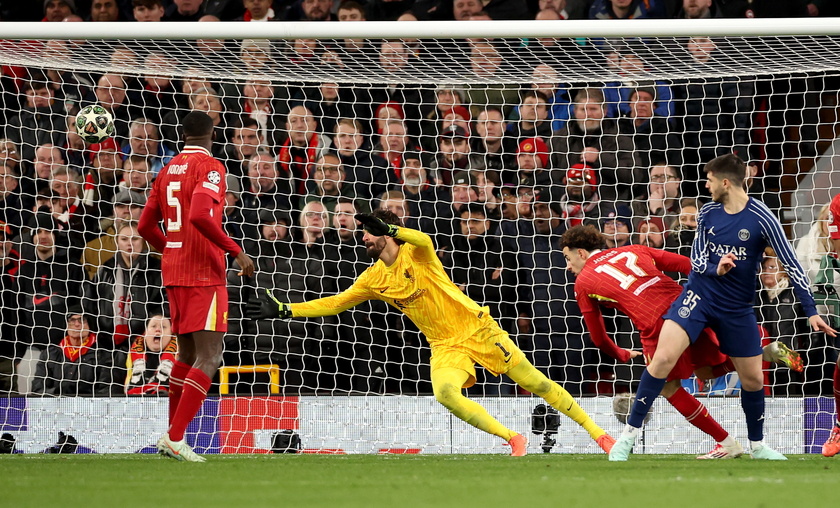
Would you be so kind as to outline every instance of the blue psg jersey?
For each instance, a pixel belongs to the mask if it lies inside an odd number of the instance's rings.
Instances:
[[[692,248],[691,256],[692,266],[687,285],[713,301],[723,309],[730,310],[753,306],[757,284],[757,276],[765,247],[769,245],[773,248],[786,272],[807,316],[817,314],[807,275],[795,255],[778,220],[762,201],[749,198],[746,208],[735,214],[728,214],[721,203],[714,202],[704,205],[698,214],[697,231]],[[735,267],[723,276],[717,276],[717,267],[721,258],[730,252],[736,255]]]

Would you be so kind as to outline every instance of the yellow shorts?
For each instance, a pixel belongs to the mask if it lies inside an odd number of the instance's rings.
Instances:
[[[475,363],[478,363],[495,376],[502,374],[519,364],[525,357],[520,348],[510,339],[509,334],[499,327],[495,321],[491,321],[487,325],[481,328],[469,339],[457,345],[436,345],[431,347],[432,356],[430,361],[431,371],[442,368],[456,368],[467,372],[470,376],[463,387],[467,388],[474,385],[476,381]]]

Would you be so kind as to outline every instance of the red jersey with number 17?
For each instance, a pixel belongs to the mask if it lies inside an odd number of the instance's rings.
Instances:
[[[612,356],[625,362],[630,357],[607,338],[599,305],[616,309],[628,316],[639,331],[643,343],[656,343],[663,316],[682,291],[682,287],[662,271],[674,271],[686,273],[691,269],[690,259],[684,256],[640,245],[632,245],[598,252],[589,257],[575,280],[575,296],[594,343]]]
[[[166,243],[162,258],[162,273],[164,286],[186,286],[190,287],[226,285],[226,254],[224,250],[210,241],[189,220],[193,195],[199,193],[210,194],[215,204],[212,210],[212,216],[221,226],[226,186],[224,166],[203,147],[187,146],[162,169],[154,182],[148,205],[159,207],[163,220]]]

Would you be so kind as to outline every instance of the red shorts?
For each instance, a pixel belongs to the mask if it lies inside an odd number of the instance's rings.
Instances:
[[[716,336],[711,329],[706,328],[701,333],[700,337],[684,351],[667,378],[667,381],[687,379],[691,377],[696,369],[708,366],[712,367],[724,363],[728,360],[728,356],[720,352],[720,346]],[[653,337],[657,337],[657,341],[643,341],[643,352],[646,362],[649,363],[653,357],[661,328],[661,323]]]
[[[173,333],[177,335],[190,333],[198,331],[213,331],[226,332],[228,328],[227,322],[228,310],[228,295],[226,286],[212,286],[196,287],[172,286],[166,287],[169,303]]]

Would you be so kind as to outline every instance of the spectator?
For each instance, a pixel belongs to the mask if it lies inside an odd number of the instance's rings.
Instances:
[[[637,227],[636,239],[633,243],[657,249],[664,249],[666,236],[665,233],[665,227],[660,217],[653,217],[642,220]]]
[[[333,0],[298,0],[294,4],[289,7],[286,17],[286,21],[336,21],[336,17],[332,14],[333,4]]]
[[[87,317],[80,307],[71,307],[67,313],[65,337],[57,344],[50,344],[40,355],[32,384],[32,394],[70,397],[84,395],[93,395],[106,396],[116,394],[115,384],[111,381],[120,378],[115,374],[121,369],[116,365],[124,365],[125,359],[124,353],[107,351],[97,343],[97,336],[91,331]]]
[[[651,101],[656,100],[654,114],[669,120],[674,114],[674,105],[671,89],[666,81],[646,82],[638,82],[649,74],[650,70],[641,55],[647,49],[637,50],[632,46],[628,48],[623,47],[609,54],[608,59],[612,58],[617,61],[617,73],[622,79],[618,81],[608,81],[602,89],[604,93],[607,106],[607,117],[616,118],[627,115],[631,112],[630,103],[632,94],[641,87],[652,89]]]
[[[519,119],[515,122],[511,122],[508,126],[512,138],[521,142],[524,138],[542,137],[548,140],[552,133],[552,124],[549,118],[549,110],[546,96],[539,91],[535,90],[527,90],[522,93],[521,103],[518,108]]]
[[[136,155],[133,155],[126,158],[123,162],[123,180],[120,187],[126,189],[142,194],[145,198],[149,196],[155,176],[152,172],[148,158]]]
[[[75,1],[73,0],[45,0],[44,5],[44,19],[41,21],[60,22],[76,12]]]
[[[530,235],[523,229],[516,248],[516,265],[520,272],[517,300],[519,304],[518,313],[519,342],[527,347],[522,349],[532,358],[535,366],[548,373],[571,393],[579,395],[583,390],[583,334],[580,320],[567,320],[562,316],[579,315],[573,295],[573,284],[565,268],[565,261],[557,244],[560,236],[565,229],[561,216],[562,211],[558,201],[552,197],[551,192],[538,192],[533,206],[534,212],[533,229]]]
[[[331,140],[319,131],[317,123],[311,112],[303,106],[294,106],[290,111],[287,117],[286,126],[288,137],[283,143],[278,158],[281,169],[292,180],[295,193],[304,194],[315,163],[331,146]]]
[[[581,163],[573,166],[567,171],[563,182],[565,186],[565,192],[560,201],[561,215],[567,229],[582,224],[594,224],[603,214],[600,196],[598,192],[598,182],[595,170],[587,165]]]
[[[273,1],[271,0],[243,0],[243,5],[246,9],[243,15],[234,20],[235,21],[261,22],[266,21],[275,21],[281,19],[272,7]]]
[[[434,108],[425,114],[421,126],[421,145],[425,151],[436,152],[438,149],[438,141],[440,136],[443,131],[441,124],[441,120],[451,111],[457,108],[464,106],[464,92],[452,85],[444,84],[440,84],[436,86],[434,102]]]
[[[57,146],[49,143],[36,147],[34,153],[35,157],[30,171],[25,172],[20,179],[20,185],[23,202],[26,208],[31,209],[34,202],[34,197],[39,191],[50,188],[50,182],[53,171],[60,168],[64,168],[66,163],[61,149]]]
[[[332,213],[339,199],[346,198],[351,200],[355,199],[352,186],[345,184],[345,174],[339,157],[331,153],[327,153],[318,159],[312,177],[313,190],[300,199],[300,208],[311,202],[320,202],[328,212]]]
[[[164,21],[197,21],[204,15],[204,0],[172,0],[172,4],[167,9],[164,17]]]
[[[24,218],[24,210],[21,198],[18,182],[18,176],[10,166],[4,164],[0,164],[0,220],[3,224],[3,229],[11,227],[18,231],[23,224]]]
[[[675,16],[676,18],[693,19],[719,18],[724,16],[719,8],[717,0],[682,0],[682,7]]]
[[[607,248],[616,248],[631,244],[633,229],[633,225],[632,221],[633,217],[632,210],[628,207],[620,204],[601,218],[601,231],[604,235]]]
[[[36,360],[48,344],[56,344],[60,339],[64,325],[64,313],[70,304],[76,304],[80,296],[84,275],[80,265],[69,257],[67,247],[57,246],[58,224],[50,212],[38,212],[27,224],[32,231],[32,244],[21,252],[21,264],[17,276],[17,309],[16,352],[18,380],[18,393],[28,394]]]
[[[254,229],[255,225],[259,223],[259,214],[261,210],[276,211],[288,211],[292,209],[291,198],[291,179],[280,176],[275,159],[270,154],[257,152],[249,159],[248,172],[241,198],[241,207],[246,226],[245,237],[254,240],[259,238],[259,232]]]
[[[507,179],[507,183],[511,183],[518,186],[523,185],[529,187],[548,187],[554,184],[552,172],[549,168],[549,150],[544,140],[538,136],[521,140],[516,151],[517,157],[517,168],[516,177]]]
[[[547,99],[548,113],[548,119],[551,120],[551,131],[560,130],[566,123],[570,117],[572,108],[571,101],[567,87],[560,83],[559,75],[555,69],[546,64],[540,64],[533,68],[532,77],[531,89],[544,95]]]
[[[165,298],[162,288],[162,279],[159,258],[151,255],[145,242],[138,232],[136,222],[130,221],[122,224],[116,235],[117,252],[99,268],[91,283],[86,286],[84,298],[91,315],[96,316],[101,345],[123,349],[128,348],[130,338],[142,333],[149,316],[163,312]]]
[[[675,158],[672,154],[676,153],[681,148],[680,141],[672,130],[669,121],[665,118],[656,114],[657,104],[657,90],[652,87],[636,87],[629,95],[629,113],[618,120],[618,133],[633,138],[633,144],[639,156],[640,163],[649,168],[651,163],[669,158]]]
[[[124,77],[118,74],[103,74],[99,79],[94,87],[92,96],[87,97],[84,105],[93,104],[97,104],[103,107],[112,115],[116,131],[116,138],[119,140],[127,140],[130,134],[129,129],[129,125],[135,114],[126,101],[127,97],[127,85]]]
[[[233,126],[233,133],[227,147],[225,156],[221,158],[225,163],[228,174],[235,175],[238,179],[247,175],[249,162],[250,158],[257,153],[258,149],[265,144],[265,139],[262,134],[259,124],[255,119],[248,117],[243,117],[236,121]]]
[[[227,108],[228,111],[238,111],[243,116],[256,120],[260,127],[260,137],[272,147],[282,142],[282,125],[280,121],[280,116],[284,112],[281,106],[276,101],[274,88],[269,80],[252,79],[245,82],[241,90],[230,90],[226,93],[223,89],[222,95],[234,96],[243,98],[242,103],[232,108]],[[296,115],[303,115],[302,110],[297,110]]]
[[[245,231],[246,225],[241,206],[239,206],[241,198],[241,184],[240,179],[229,173],[225,174],[226,181],[225,204],[223,211],[223,228],[230,238],[231,238],[242,248],[246,239]],[[250,249],[243,249],[250,253]],[[254,241],[255,237],[250,239]]]
[[[128,358],[128,370],[125,382],[125,394],[130,395],[157,395],[164,396],[168,395],[169,378],[177,356],[178,350],[177,339],[172,333],[170,319],[160,314],[150,317],[142,335],[137,335],[131,346]]]
[[[353,187],[353,191],[358,199],[371,200],[386,190],[391,179],[388,169],[388,161],[376,155],[365,149],[366,145],[361,123],[354,119],[344,118],[337,121],[335,135],[333,140],[346,175],[345,181]]]
[[[751,118],[755,88],[751,82],[735,78],[724,77],[718,80],[676,80],[672,88],[677,109],[674,119],[674,128],[682,137],[682,168],[684,183],[684,194],[688,196],[707,194],[700,170],[704,164],[717,156],[728,153],[735,153],[745,158],[749,158]],[[723,63],[716,43],[708,37],[694,37],[689,39],[686,46],[691,58],[690,69],[700,72],[718,67]]]
[[[470,169],[470,150],[467,132],[461,127],[453,125],[441,134],[439,140],[439,151],[435,160],[430,167],[436,181],[440,184],[447,186],[451,185],[454,172],[462,171]]]
[[[385,125],[383,130],[380,136],[376,154],[389,162],[389,181],[399,181],[404,164],[403,155],[408,150],[419,150],[420,146],[412,142],[408,135],[405,123],[401,120],[389,120]]]
[[[829,204],[825,204],[820,210],[816,219],[812,224],[807,234],[801,237],[797,240],[795,250],[797,258],[800,262],[808,275],[809,280],[813,283],[816,279],[820,266],[822,258],[827,254],[833,252],[829,231]]]
[[[767,246],[759,275],[761,288],[758,292],[755,313],[760,326],[764,327],[770,338],[781,342],[799,353],[805,366],[804,372],[798,373],[786,368],[772,369],[771,374],[773,393],[786,396],[805,395],[816,396],[822,393],[820,387],[822,380],[831,376],[828,372],[824,372],[826,366],[833,362],[826,359],[824,341],[820,339],[823,334],[813,334],[799,302],[793,293],[793,288],[788,275],[779,262],[775,251]]]
[[[14,277],[16,276],[20,266],[20,254],[13,243],[14,233],[10,225],[0,223],[0,394],[8,396],[15,391],[14,383],[16,350],[15,331],[17,319],[17,296]]]
[[[90,21],[99,22],[112,22],[120,20],[119,8],[117,4],[117,0],[93,0],[91,4]]]
[[[146,201],[146,197],[142,194],[124,188],[113,197],[112,215],[108,218],[104,218],[101,223],[103,233],[97,238],[87,243],[81,258],[82,265],[86,271],[88,279],[93,279],[103,264],[112,259],[118,250],[117,239],[117,232],[127,225],[138,220]]]
[[[86,178],[85,192],[83,196],[85,204],[92,206],[91,210],[96,217],[105,218],[112,214],[112,204],[114,196],[120,190],[119,183],[122,178],[122,171],[123,163],[120,152],[113,147],[103,144],[98,151],[94,152],[91,167]],[[88,193],[87,181],[93,186]]]
[[[680,213],[681,181],[678,168],[662,163],[651,167],[648,174],[648,183],[646,195],[632,202],[633,215],[638,218],[651,217],[661,217],[667,230],[672,230]]]
[[[259,252],[264,253],[257,258],[258,267],[255,277],[255,284],[259,287],[272,287],[274,295],[286,301],[300,302],[334,290],[335,279],[325,276],[323,240],[317,240],[326,226],[326,212],[322,206],[315,202],[307,204],[300,218],[298,239],[284,228],[262,222]],[[259,320],[256,324],[255,348],[260,354],[268,357],[270,362],[280,365],[283,378],[283,392],[287,395],[312,392],[321,387],[318,383],[318,371],[314,364],[321,353],[320,344],[335,329],[331,325],[336,321],[331,318],[304,321],[296,320]],[[336,357],[335,352],[327,350],[335,343],[331,340],[324,347],[325,356]],[[276,220],[273,216],[263,218]]]
[[[594,0],[589,12],[589,19],[632,19],[655,18],[665,18],[666,14],[664,3],[660,0]]]
[[[142,157],[146,159],[150,167],[152,174],[156,176],[160,171],[172,158],[176,153],[161,142],[160,134],[156,125],[150,120],[146,118],[139,118],[131,122],[129,131],[130,135],[128,143],[124,145],[121,151],[125,157],[136,156]]]
[[[47,145],[62,146],[64,142],[64,114],[61,105],[55,102],[53,89],[49,87],[45,77],[41,74],[35,74],[24,84],[22,90],[26,98],[25,106],[18,116],[7,125],[5,136],[21,149],[20,159],[24,161],[35,161],[35,147]]]
[[[14,170],[18,175],[22,175],[23,169],[20,164],[21,162],[21,153],[17,145],[11,140],[7,138],[0,139],[0,163],[2,163]]]
[[[57,213],[56,218],[61,222],[66,224],[68,228],[67,234],[72,247],[70,254],[74,259],[79,259],[81,255],[81,249],[85,244],[98,236],[100,232],[98,219],[81,200],[82,180],[81,175],[65,167],[60,167],[53,170],[50,182],[50,188],[58,198],[57,203],[58,209],[54,208],[53,212]]]
[[[691,249],[696,231],[697,225],[697,214],[701,205],[699,201],[695,198],[683,198],[680,202],[680,211],[675,229],[668,236],[666,240],[666,250],[680,254],[688,257],[691,253]]]
[[[471,77],[485,81],[496,80],[498,84],[487,84],[471,87],[466,91],[467,101],[470,105],[471,113],[475,117],[485,106],[494,105],[502,109],[507,116],[512,108],[519,103],[519,86],[506,83],[499,79],[499,74],[503,71],[504,59],[494,44],[490,42],[473,42],[470,46],[470,65]]]
[[[136,21],[141,22],[160,22],[166,13],[163,4],[163,0],[132,0],[133,14]]]
[[[599,170],[600,187],[599,192],[601,198],[608,201],[629,200],[631,196],[632,186],[641,181],[638,154],[633,148],[632,138],[623,135],[619,135],[614,121],[605,118],[606,111],[603,93],[597,88],[586,88],[576,93],[574,116],[563,129],[554,133],[550,143],[552,168],[566,170],[579,163],[587,164]]]
[[[516,141],[507,135],[507,126],[501,109],[495,106],[488,106],[479,113],[475,123],[475,134],[471,140],[471,165],[476,169],[489,170],[499,175],[504,175],[508,169],[513,168],[515,164],[514,155],[516,148]],[[504,176],[500,181],[505,182]]]

